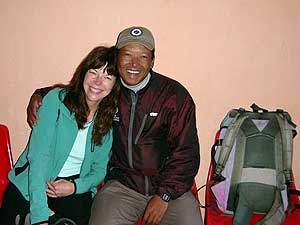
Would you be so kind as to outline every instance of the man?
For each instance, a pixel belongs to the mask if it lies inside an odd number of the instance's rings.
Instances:
[[[90,225],[129,225],[136,224],[141,215],[144,225],[202,225],[202,220],[197,202],[190,190],[199,167],[199,146],[195,118],[195,105],[188,91],[178,82],[157,73],[153,71],[155,43],[152,33],[144,27],[131,27],[124,30],[119,34],[116,45],[118,52],[117,64],[122,84],[119,107],[114,119],[113,130],[113,139],[112,153],[107,173],[106,184],[97,194],[93,204]],[[28,109],[29,115],[28,120],[30,124],[34,124],[35,118],[35,108],[30,105],[38,106],[37,101],[31,101]]]

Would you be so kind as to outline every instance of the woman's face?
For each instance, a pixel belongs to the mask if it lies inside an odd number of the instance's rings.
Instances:
[[[88,105],[90,109],[96,109],[103,98],[107,96],[111,91],[116,81],[116,77],[112,75],[108,75],[107,72],[103,71],[104,67],[97,69],[89,69],[86,73],[83,84],[84,89],[86,96],[86,100]]]

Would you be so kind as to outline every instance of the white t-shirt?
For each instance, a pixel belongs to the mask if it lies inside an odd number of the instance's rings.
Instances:
[[[70,153],[61,170],[59,174],[58,173],[58,177],[68,177],[74,175],[80,174],[81,166],[83,162],[85,153],[87,134],[89,127],[92,121],[89,122],[84,125],[84,129],[80,129],[77,134],[77,136],[74,143]]]

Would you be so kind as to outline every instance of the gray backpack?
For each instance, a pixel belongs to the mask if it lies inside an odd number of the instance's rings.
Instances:
[[[251,107],[253,111],[247,111],[241,108],[231,110],[224,119],[221,124],[219,136],[213,148],[212,178],[209,185],[214,196],[219,209],[224,213],[229,214],[233,214],[233,225],[246,225],[250,223],[253,213],[261,213],[265,215],[256,225],[280,225],[285,219],[286,215],[291,207],[288,191],[289,187],[293,185],[292,167],[293,151],[293,138],[296,134],[296,127],[288,113],[282,110],[278,110],[270,112],[253,104]]]

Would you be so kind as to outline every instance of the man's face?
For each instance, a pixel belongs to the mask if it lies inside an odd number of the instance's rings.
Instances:
[[[137,84],[141,82],[147,75],[149,71],[153,66],[154,64],[154,60],[152,57],[152,52],[141,44],[128,44],[120,49],[118,55],[118,70],[120,74],[121,77],[126,84],[132,86]]]

